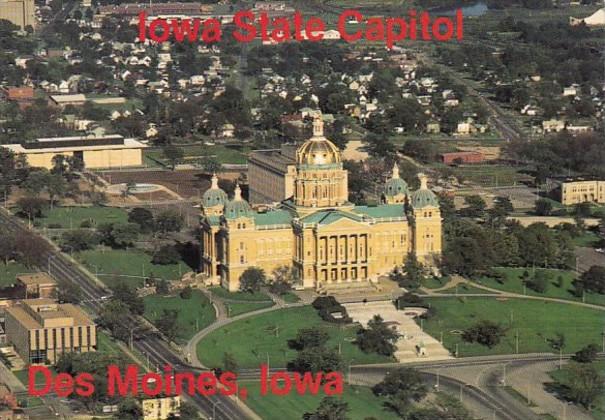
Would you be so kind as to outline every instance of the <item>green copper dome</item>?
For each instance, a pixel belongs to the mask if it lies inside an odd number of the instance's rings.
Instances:
[[[219,205],[225,205],[228,200],[227,194],[223,190],[218,187],[218,179],[215,174],[214,174],[211,180],[211,188],[204,193],[202,197],[202,205],[205,207],[213,207]]]
[[[234,193],[234,198],[226,203],[224,211],[224,217],[230,219],[234,219],[242,217],[254,217],[254,212],[247,201],[244,200],[241,196],[241,188],[237,184]]]
[[[413,192],[411,196],[411,200],[410,200],[412,207],[417,209],[430,206],[435,207],[439,207],[439,203],[437,197],[431,190],[427,189],[420,189]]]
[[[391,197],[402,194],[407,195],[408,193],[408,185],[403,179],[399,178],[393,178],[388,180],[385,184],[384,189],[384,195]]]
[[[420,180],[420,188],[416,191],[411,194],[410,203],[413,208],[417,209],[430,206],[435,207],[439,207],[439,202],[437,196],[428,188],[427,183],[427,177],[423,174],[419,174],[418,176]]]

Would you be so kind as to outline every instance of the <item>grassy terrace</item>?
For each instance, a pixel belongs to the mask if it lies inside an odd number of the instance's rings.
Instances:
[[[468,294],[490,294],[491,292],[480,288],[471,286],[466,284],[460,284],[456,287],[449,288],[441,291],[437,291],[436,293],[441,294],[457,294],[461,295]]]
[[[179,264],[159,265],[151,263],[151,256],[139,250],[133,249],[123,250],[101,249],[82,251],[76,255],[76,258],[86,266],[93,274],[98,271],[99,275],[99,279],[109,286],[113,285],[120,279],[133,286],[142,285],[144,278],[152,276],[156,278],[161,278],[167,280],[174,280],[180,278],[181,275],[191,270],[187,265],[181,262]]]
[[[174,309],[178,310],[178,333],[177,342],[185,342],[194,336],[196,332],[206,327],[215,321],[216,317],[215,311],[208,298],[200,290],[194,290],[191,299],[183,299],[179,296],[166,296],[152,295],[144,297],[145,305],[145,312],[144,316],[153,323],[162,316],[164,310]]]
[[[51,210],[45,210],[43,218],[37,219],[40,226],[45,227],[75,228],[79,228],[83,222],[89,222],[93,227],[99,224],[106,223],[123,223],[127,222],[128,216],[127,211],[123,209],[107,207],[56,207]]]
[[[222,366],[222,360],[224,352],[231,352],[241,368],[256,368],[262,363],[266,363],[269,355],[270,366],[277,367],[283,367],[296,356],[296,352],[288,347],[287,341],[295,337],[299,329],[314,326],[323,327],[330,335],[329,347],[337,347],[340,342],[343,359],[348,363],[352,360],[356,364],[388,362],[392,359],[372,354],[364,354],[352,343],[358,326],[340,326],[322,321],[313,307],[307,306],[273,311],[234,322],[211,333],[198,344],[197,351],[200,361],[207,366],[214,367]]]
[[[24,273],[30,273],[36,271],[36,270],[27,267],[19,263],[13,262],[9,262],[7,265],[0,261],[0,288],[5,287],[12,285],[15,281],[16,275]]]
[[[526,268],[498,268],[497,271],[501,272],[505,275],[505,279],[502,284],[492,278],[484,277],[479,279],[479,283],[486,286],[503,291],[534,296],[549,297],[581,302],[583,298],[574,296],[571,291],[573,290],[572,282],[575,277],[575,273],[571,271],[557,270],[545,270],[552,275],[552,281],[549,285],[545,293],[539,293],[534,291],[527,287],[524,288],[523,282],[521,277]],[[605,306],[605,295],[601,295],[587,292],[585,295],[585,302]],[[561,287],[557,287],[555,283],[560,275],[563,279],[563,283]],[[532,269],[526,269],[530,274],[532,274]]]
[[[229,316],[232,317],[245,313],[273,306],[273,302],[267,294],[260,292],[251,293],[247,292],[230,292],[220,287],[214,287],[210,289],[212,295],[223,300]]]
[[[565,334],[566,344],[564,351],[568,353],[574,352],[590,343],[600,343],[604,312],[567,304],[531,301],[520,299],[508,299],[460,297],[456,298],[427,298],[436,312],[435,316],[424,322],[424,329],[434,337],[439,338],[442,331],[445,346],[452,351],[458,346],[460,356],[472,356],[515,353],[515,335],[518,331],[519,343],[519,353],[544,352],[553,352],[547,341],[558,333]],[[485,319],[499,323],[507,328],[506,335],[497,346],[490,349],[475,343],[468,343],[462,340],[461,331]]]
[[[299,395],[295,392],[285,396],[268,395],[260,396],[260,383],[244,383],[249,392],[246,404],[263,419],[291,419],[300,418],[305,413],[315,411],[324,396],[321,392],[317,395]],[[370,388],[358,386],[345,386],[343,394],[341,398],[348,403],[349,411],[346,418],[353,420],[360,420],[371,418],[389,420],[398,418],[394,413],[384,410],[382,405],[385,399],[374,396]]]

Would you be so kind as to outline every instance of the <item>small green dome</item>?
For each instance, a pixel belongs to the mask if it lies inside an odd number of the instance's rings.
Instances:
[[[248,202],[244,200],[231,200],[227,202],[224,211],[224,216],[229,219],[234,219],[242,217],[253,217],[253,212]]]
[[[427,189],[421,189],[414,191],[411,195],[411,200],[410,200],[412,207],[417,209],[430,206],[435,207],[439,207],[439,203],[437,197],[431,190]]]
[[[391,178],[385,183],[384,190],[384,195],[391,197],[396,196],[401,194],[406,195],[408,194],[408,185],[403,179],[399,178]]]
[[[226,193],[221,189],[210,189],[205,192],[202,197],[202,202],[204,207],[213,207],[219,205],[224,205],[228,202],[228,197]]]

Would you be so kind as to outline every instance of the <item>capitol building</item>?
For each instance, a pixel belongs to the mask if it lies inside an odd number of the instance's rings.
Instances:
[[[374,206],[357,206],[348,201],[348,175],[342,164],[340,150],[324,136],[322,119],[318,117],[313,121],[313,136],[290,154],[277,151],[265,151],[251,156],[249,168],[250,196],[268,196],[266,202],[282,199],[264,211],[254,210],[248,202],[242,198],[240,189],[237,185],[232,199],[219,187],[217,177],[213,175],[211,188],[203,194],[201,225],[202,265],[203,273],[210,284],[218,284],[231,291],[239,290],[241,274],[249,267],[260,267],[269,275],[275,268],[286,265],[293,267],[302,286],[307,289],[322,290],[332,286],[345,287],[347,283],[376,282],[380,276],[388,275],[395,267],[403,265],[411,252],[415,254],[419,261],[430,265],[442,252],[442,225],[438,199],[428,187],[426,176],[420,174],[420,189],[411,192],[406,182],[400,178],[397,165],[383,187],[381,204]]]

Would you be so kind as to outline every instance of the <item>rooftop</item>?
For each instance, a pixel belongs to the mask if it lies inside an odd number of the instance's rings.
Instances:
[[[40,272],[41,273],[28,274],[24,274],[16,276],[17,280],[26,285],[57,285],[56,281],[46,273]]]
[[[17,305],[6,309],[6,313],[10,314],[22,324],[26,329],[39,329],[66,326],[91,326],[95,324],[88,315],[81,309],[71,304],[59,304],[55,300],[46,298],[38,299],[24,299]]]

